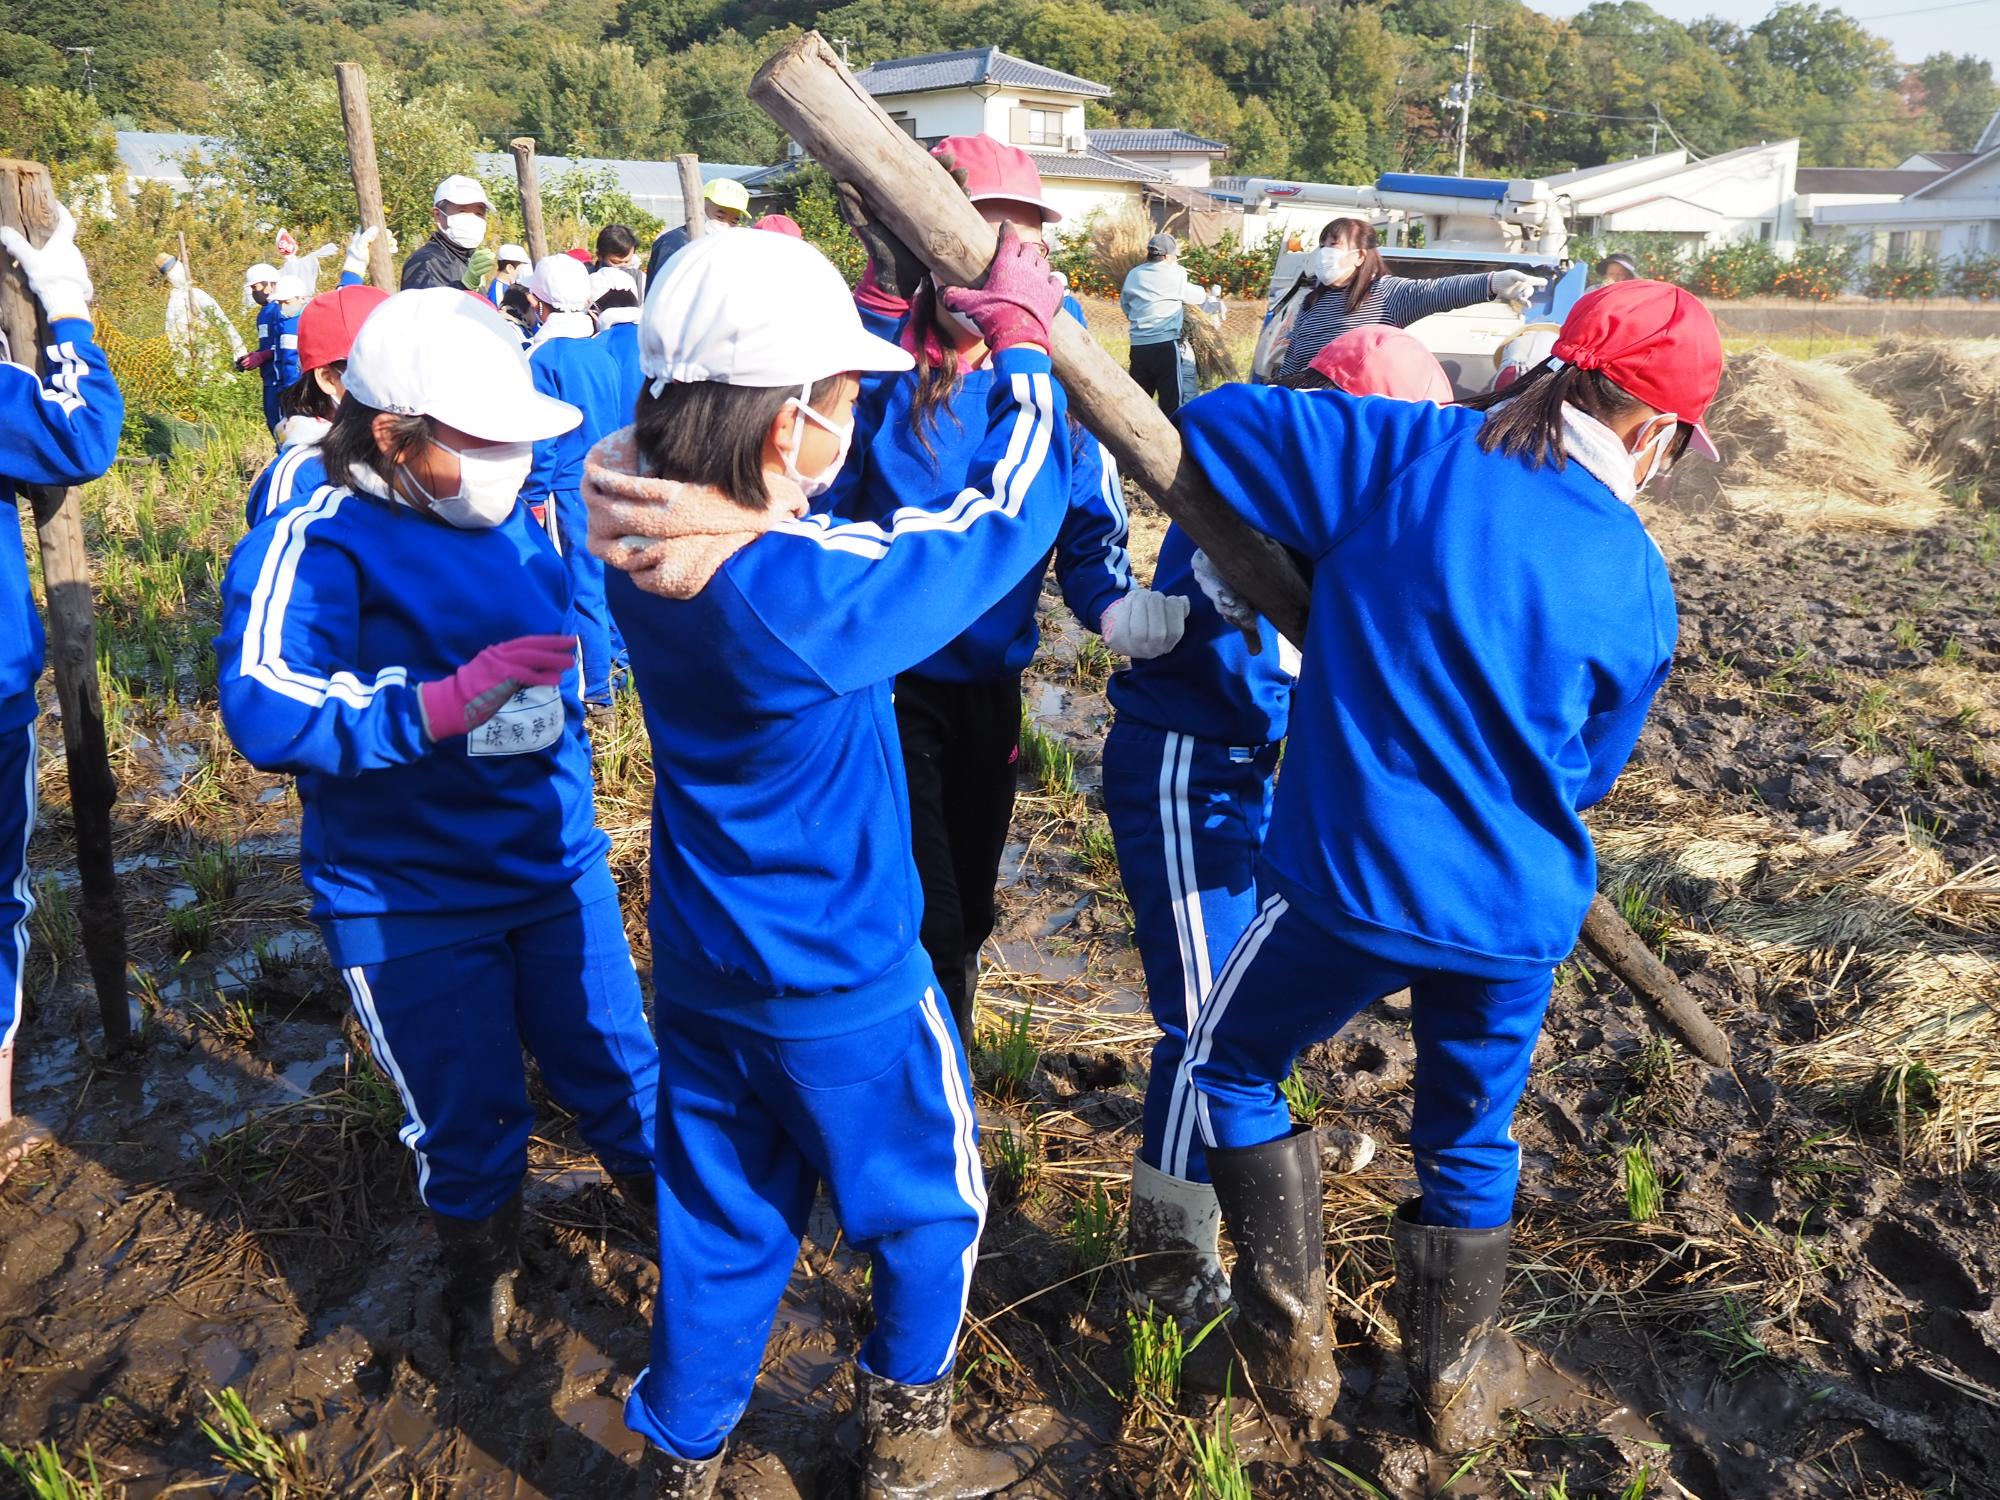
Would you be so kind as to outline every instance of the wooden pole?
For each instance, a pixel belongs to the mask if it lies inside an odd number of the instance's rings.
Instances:
[[[995,233],[940,164],[894,122],[854,79],[820,34],[811,31],[776,53],[753,78],[747,94],[837,180],[853,183],[871,209],[946,283],[970,285],[982,279],[993,255]],[[1052,326],[1052,360],[1074,413],[1209,556],[1234,589],[1295,643],[1303,642],[1310,592],[1300,571],[1277,543],[1252,530],[1226,506],[1185,452],[1173,425],[1079,323],[1063,317]],[[1594,952],[1646,1003],[1651,1013],[1705,1058],[1727,1057],[1727,1044],[1700,1008],[1601,896],[1593,906],[1584,932]]]
[[[76,489],[22,485],[35,517],[47,599],[48,651],[59,702],[81,886],[80,926],[108,1050],[121,1050],[130,1039],[126,930],[122,894],[114,866],[111,817],[118,788],[110,768],[97,665],[94,598]],[[21,231],[33,244],[45,241],[55,225],[55,198],[47,169],[39,163],[0,159],[0,222]],[[0,319],[15,359],[35,369],[50,340],[40,307],[12,258],[0,253]]]
[[[522,209],[527,248],[533,264],[537,264],[549,254],[539,182],[535,138],[523,136],[512,139],[508,148],[514,159]]]
[[[379,232],[370,247],[370,278],[374,285],[386,291],[396,291],[395,269],[387,229],[371,113],[364,69],[357,63],[337,63],[335,71],[353,183],[362,227],[374,226]]]
[[[680,153],[675,156],[684,206],[684,222],[689,240],[698,238],[705,232],[707,220],[698,156],[692,153]]]

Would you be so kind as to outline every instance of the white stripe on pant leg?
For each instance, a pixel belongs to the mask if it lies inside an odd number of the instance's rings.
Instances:
[[[1162,823],[1183,973],[1184,1035],[1191,1039],[1204,1000],[1212,985],[1188,790],[1196,744],[1193,737],[1175,734],[1167,752],[1173,763],[1171,780],[1163,763]],[[1162,1144],[1162,1167],[1169,1175],[1186,1178],[1192,1146],[1193,1120],[1178,1096],[1185,1077],[1177,1067],[1166,1138]]]
[[[419,1167],[418,1190],[420,1199],[428,1205],[427,1188],[431,1168],[427,1156],[416,1144],[427,1128],[404,1076],[391,1051],[363,967],[355,966],[342,972],[377,1060],[386,1071],[398,1093],[409,1120],[399,1133],[399,1138],[415,1155]]]
[[[1206,997],[1194,1027],[1190,1031],[1171,1094],[1162,1169],[1171,1175],[1186,1178],[1195,1127],[1194,1117],[1201,1107],[1201,1099],[1192,1077],[1197,1040],[1212,1013],[1215,1001],[1226,985],[1232,993],[1240,967],[1253,958],[1257,947],[1261,946],[1267,921],[1275,921],[1274,905],[1283,910],[1283,898],[1275,895],[1266,899],[1257,916],[1227,957],[1219,980]]]
[[[958,1065],[959,1050],[953,1034],[941,1016],[934,989],[927,987],[919,1010],[939,1052],[943,1096],[954,1121],[955,1180],[961,1198],[976,1213],[977,1225],[973,1239],[962,1254],[958,1317],[944,1360],[933,1378],[940,1378],[951,1371],[969,1300],[971,1283],[978,1257],[979,1240],[986,1220],[987,1199],[977,1147],[976,1117]]]
[[[32,718],[26,727],[27,741],[24,798],[24,825],[20,853],[20,864],[14,883],[14,895],[22,904],[22,913],[14,927],[15,967],[11,1013],[5,1028],[0,1030],[0,1049],[14,1042],[22,1018],[24,994],[25,965],[29,949],[29,924],[35,905],[28,863],[28,851],[35,826],[38,801],[38,742],[34,722]]]
[[[1221,978],[1204,1007],[1196,1037],[1192,1037],[1182,1066],[1206,1147],[1217,1145],[1207,1098],[1193,1083],[1192,1072],[1210,1056],[1214,1032],[1234,997],[1241,979],[1289,906],[1281,895],[1271,896],[1232,954]]]

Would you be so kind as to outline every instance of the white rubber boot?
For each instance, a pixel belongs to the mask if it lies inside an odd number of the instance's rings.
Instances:
[[[1185,1325],[1201,1326],[1213,1318],[1228,1304],[1230,1292],[1218,1252],[1221,1215],[1214,1187],[1167,1174],[1134,1157],[1127,1239],[1129,1285],[1133,1302],[1142,1309],[1148,1302]]]

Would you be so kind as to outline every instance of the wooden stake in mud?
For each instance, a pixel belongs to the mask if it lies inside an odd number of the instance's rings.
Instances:
[[[532,264],[538,264],[549,252],[545,228],[534,137],[513,138],[508,145],[515,164],[528,250]]]
[[[679,153],[675,158],[684,206],[684,223],[689,240],[702,236],[705,231],[707,221],[698,156],[692,153]]]
[[[81,936],[98,1000],[107,1049],[122,1049],[130,1039],[125,916],[113,859],[111,817],[117,789],[110,767],[98,676],[94,600],[76,489],[23,485],[35,517],[47,597],[48,647],[60,708],[81,883]],[[55,201],[47,168],[37,163],[0,158],[0,222],[21,232],[34,244],[45,241],[55,225]],[[12,258],[0,253],[0,321],[15,359],[35,369],[49,341],[39,305]]]
[[[379,232],[370,246],[370,279],[376,287],[393,292],[397,284],[387,228],[365,72],[357,63],[337,63],[335,71],[353,183],[362,228],[375,227]]]
[[[855,184],[869,207],[939,276],[950,284],[977,284],[992,259],[996,235],[948,173],[863,90],[819,33],[809,32],[767,60],[749,86],[747,95],[838,180]],[[1229,509],[1186,455],[1175,427],[1081,325],[1065,317],[1052,327],[1052,360],[1075,415],[1109,448],[1121,465],[1208,554],[1235,590],[1296,644],[1303,642],[1310,593],[1302,575],[1278,543],[1252,530]],[[1593,905],[1583,934],[1592,951],[1638,995],[1658,1021],[1707,1060],[1727,1067],[1728,1044],[1694,1000],[1645,948],[1616,910],[1599,896]]]

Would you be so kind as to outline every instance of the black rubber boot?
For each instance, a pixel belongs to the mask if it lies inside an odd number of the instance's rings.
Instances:
[[[691,1460],[677,1458],[658,1449],[650,1449],[646,1469],[648,1487],[645,1492],[657,1500],[712,1500],[724,1460],[721,1453],[707,1459]]]
[[[617,1193],[631,1211],[650,1230],[656,1230],[658,1201],[656,1176],[651,1172],[617,1172],[606,1168],[607,1175]]]
[[[996,1451],[963,1447],[950,1431],[953,1377],[949,1374],[927,1385],[906,1385],[882,1379],[857,1365],[857,1391],[863,1426],[862,1500],[968,1500],[993,1495],[1020,1481],[1028,1466]]]
[[[1216,1192],[1210,1185],[1170,1176],[1135,1156],[1127,1222],[1128,1285],[1132,1304],[1142,1311],[1149,1305],[1176,1319],[1186,1333],[1201,1328],[1228,1304],[1230,1292],[1218,1254],[1220,1214]]]
[[[1486,1230],[1461,1230],[1421,1224],[1417,1219],[1419,1199],[1400,1206],[1392,1226],[1398,1273],[1392,1298],[1423,1439],[1440,1453],[1455,1454],[1490,1443],[1503,1434],[1502,1415],[1525,1397],[1525,1362],[1518,1344],[1495,1324],[1505,1281],[1512,1224]]]
[[[1301,1418],[1318,1419],[1332,1413],[1341,1383],[1333,1357],[1325,1271],[1325,1250],[1318,1139],[1310,1128],[1300,1127],[1286,1137],[1253,1148],[1210,1148],[1207,1160],[1226,1229],[1238,1255],[1230,1283],[1234,1312],[1190,1351],[1182,1368],[1182,1385],[1192,1391],[1248,1397],[1251,1386],[1267,1405]]]
[[[974,1043],[974,1030],[977,1012],[977,987],[979,966],[977,950],[963,958],[963,987],[951,996],[952,1011],[963,1049],[970,1056]]]
[[[520,1266],[519,1247],[523,1201],[519,1191],[487,1219],[472,1221],[434,1214],[446,1275],[442,1303],[448,1346],[452,1360],[490,1369],[516,1363],[508,1335],[514,1311],[514,1282]]]

